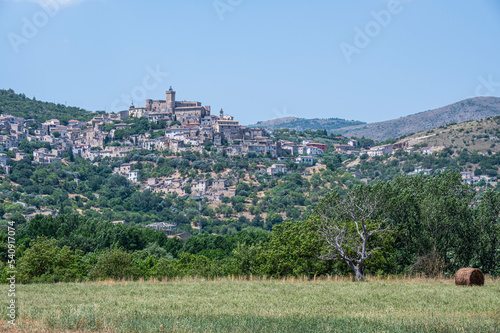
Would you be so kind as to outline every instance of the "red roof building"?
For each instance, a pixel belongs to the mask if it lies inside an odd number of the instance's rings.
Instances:
[[[327,145],[326,144],[318,143],[307,143],[306,147],[307,146],[310,147],[314,147],[319,149],[323,151],[324,152],[326,152],[327,148]]]

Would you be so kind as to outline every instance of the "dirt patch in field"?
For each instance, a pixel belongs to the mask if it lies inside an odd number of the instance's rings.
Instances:
[[[40,328],[36,328],[43,326],[43,323],[38,322],[34,321],[24,321],[20,322],[14,326],[10,325],[6,320],[0,320],[0,331],[7,333],[88,333],[88,330],[83,331],[81,330],[72,330],[64,329],[60,330],[52,328],[50,329]],[[99,330],[99,332],[108,333],[113,332],[107,329],[103,330]]]
[[[361,163],[361,159],[359,158],[356,159],[356,160],[349,162],[346,166],[347,168],[351,168],[356,166],[357,165]]]
[[[71,198],[79,197],[83,199],[87,199],[86,197],[80,194],[74,194],[68,193],[68,197]]]

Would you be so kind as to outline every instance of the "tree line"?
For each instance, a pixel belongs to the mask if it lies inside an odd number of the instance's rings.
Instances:
[[[460,173],[444,173],[433,176],[399,176],[392,180],[371,185],[355,186],[343,192],[333,190],[323,198],[308,218],[302,221],[289,220],[274,226],[271,232],[251,227],[232,235],[199,234],[186,240],[167,237],[163,232],[121,225],[115,225],[101,219],[75,215],[49,216],[37,216],[17,230],[17,267],[21,282],[27,283],[129,278],[171,278],[187,276],[212,277],[234,275],[268,276],[272,277],[338,275],[354,274],[360,280],[367,274],[423,274],[430,276],[438,274],[453,275],[457,269],[468,266],[480,268],[484,273],[500,276],[500,194],[490,191],[480,194],[470,186],[461,183]],[[4,227],[0,233],[1,277],[5,282],[7,252],[6,233]]]

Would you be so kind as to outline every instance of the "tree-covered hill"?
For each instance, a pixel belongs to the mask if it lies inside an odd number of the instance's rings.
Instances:
[[[275,129],[287,129],[299,131],[310,130],[325,130],[330,133],[337,133],[336,130],[340,128],[366,124],[362,121],[348,120],[338,118],[318,119],[320,118],[310,119],[292,117],[287,117],[264,121],[260,121],[253,125],[249,125],[249,127],[259,127],[271,131]]]
[[[500,98],[496,97],[474,97],[449,105],[439,108],[418,113],[395,119],[385,121],[370,123],[366,123],[359,121],[339,119],[340,118],[316,119],[309,119],[293,117],[280,118],[266,121],[261,121],[248,127],[260,127],[268,130],[283,129],[288,129],[297,131],[316,130],[326,130],[329,134],[333,133],[351,137],[365,138],[379,141],[383,141],[389,139],[393,139],[422,131],[430,130],[451,124],[483,119],[500,115]]]
[[[496,97],[474,97],[449,105],[439,108],[422,112],[399,118],[380,122],[372,123],[341,128],[337,130],[337,133],[350,137],[352,136],[361,137],[382,141],[391,138],[395,138],[412,133],[428,130],[451,124],[483,119],[500,115],[500,98]]]
[[[0,114],[10,114],[28,119],[34,119],[37,121],[43,122],[49,119],[59,119],[62,124],[66,124],[69,120],[74,119],[84,121],[91,119],[95,113],[76,107],[70,107],[60,104],[38,101],[34,98],[32,99],[27,97],[23,94],[17,94],[11,89],[5,90],[0,88]]]

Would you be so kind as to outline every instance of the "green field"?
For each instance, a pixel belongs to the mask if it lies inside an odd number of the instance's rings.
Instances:
[[[500,332],[500,282],[487,281],[485,287],[457,287],[450,280],[376,281],[367,282],[303,281],[254,281],[250,282],[226,279],[217,281],[147,282],[114,282],[18,285],[19,316],[17,329],[7,329],[6,321],[1,322],[0,331],[17,332],[80,332],[87,331],[110,332],[448,332]],[[2,297],[2,309],[6,306],[6,297]]]

